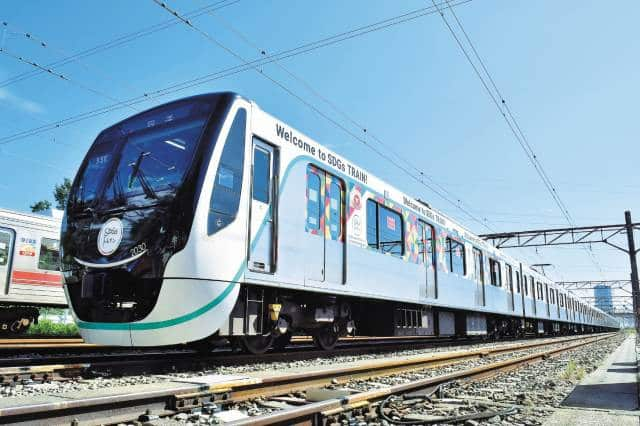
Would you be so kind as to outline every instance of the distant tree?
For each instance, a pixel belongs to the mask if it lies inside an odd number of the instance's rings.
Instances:
[[[56,208],[61,210],[65,209],[72,183],[70,179],[65,178],[61,184],[55,184],[53,194],[54,198],[56,202]],[[50,209],[53,204],[48,200],[41,200],[36,202],[30,206],[31,209],[34,213],[46,211]]]
[[[65,209],[72,183],[69,178],[64,178],[63,184],[57,184],[55,185],[53,194],[56,201],[56,208],[61,210]]]
[[[51,202],[47,200],[42,200],[35,203],[30,206],[32,212],[36,213],[46,211],[50,209],[51,207]]]

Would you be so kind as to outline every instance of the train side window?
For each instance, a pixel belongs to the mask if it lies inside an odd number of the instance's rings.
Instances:
[[[521,287],[520,274],[517,270],[515,274],[516,286],[516,293],[521,293]]]
[[[367,202],[367,240],[369,247],[376,249],[384,253],[388,253],[397,256],[402,256],[404,252],[404,238],[402,218],[400,214],[370,199]]]
[[[450,272],[452,272],[461,275],[466,275],[466,264],[464,244],[454,239],[447,237],[446,244],[446,251],[448,258],[450,268]]]
[[[489,258],[490,278],[490,284],[494,286],[501,287],[502,285],[502,280],[501,269],[499,261],[495,259]]]
[[[524,289],[525,296],[528,296],[529,294],[529,288],[527,284],[527,276],[523,274],[522,279],[522,285]]]
[[[379,212],[378,215],[378,225],[379,249],[384,253],[389,253],[398,256],[402,256],[404,251],[403,234],[403,226],[400,214],[381,205],[378,205]]]
[[[307,230],[317,230],[320,228],[321,210],[322,203],[321,202],[321,180],[319,175],[310,169],[308,169],[307,176]]]
[[[59,241],[57,240],[43,237],[41,240],[38,265],[38,269],[45,270],[58,271],[60,270],[59,261]]]
[[[505,264],[506,272],[505,270],[506,276],[506,285],[509,291],[512,292],[514,291],[513,280],[513,270],[511,265],[507,264]]]
[[[208,220],[208,234],[211,235],[230,224],[237,216],[241,193],[244,167],[246,127],[246,110],[239,109],[234,119],[226,139],[218,168],[214,181],[213,191],[211,196]]]
[[[480,284],[484,284],[484,268],[483,255],[480,249],[474,247],[473,249],[474,265],[474,269],[476,282]]]
[[[13,239],[14,233],[6,229],[0,229],[0,266],[5,266],[8,264],[12,254]]]

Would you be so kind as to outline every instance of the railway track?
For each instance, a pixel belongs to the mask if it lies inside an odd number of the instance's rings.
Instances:
[[[110,375],[156,374],[179,371],[197,370],[213,366],[225,366],[260,362],[297,361],[334,356],[362,355],[419,349],[474,345],[480,343],[479,339],[464,339],[429,337],[408,338],[404,337],[368,337],[362,336],[343,338],[334,350],[327,351],[316,349],[310,337],[300,336],[294,338],[290,346],[283,352],[270,352],[260,355],[242,354],[226,348],[207,353],[202,353],[183,347],[136,349],[90,345],[84,346],[73,339],[55,346],[54,339],[31,339],[30,343],[22,342],[4,353],[0,348],[0,385],[4,385],[29,381],[63,380],[79,376],[89,377],[106,373]],[[545,339],[536,339],[538,343]]]
[[[110,392],[75,398],[59,398],[53,401],[0,407],[1,421],[21,421],[26,423],[45,420],[50,424],[67,422],[74,419],[95,424],[151,419],[160,416],[168,416],[195,409],[217,407],[258,399],[268,399],[287,407],[274,413],[237,421],[236,424],[256,424],[293,423],[339,417],[345,412],[376,404],[393,394],[411,392],[458,380],[477,380],[551,357],[582,346],[615,336],[615,332],[600,335],[556,339],[504,345],[495,347],[416,356],[401,359],[368,361],[357,365],[315,369],[290,374],[248,375],[237,377],[198,377],[139,387],[133,386],[124,393]],[[297,392],[307,392],[311,389],[321,389],[328,385],[345,384],[351,381],[451,366],[474,359],[483,359],[483,365],[390,387],[337,396],[321,391],[315,393],[323,396],[307,399],[289,397]],[[501,357],[497,362],[490,362],[496,357]]]

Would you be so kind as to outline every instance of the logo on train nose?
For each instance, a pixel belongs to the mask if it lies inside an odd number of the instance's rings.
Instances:
[[[109,256],[115,252],[119,246],[123,235],[123,228],[122,221],[117,218],[111,218],[103,224],[98,236],[97,246],[100,253],[105,256]]]

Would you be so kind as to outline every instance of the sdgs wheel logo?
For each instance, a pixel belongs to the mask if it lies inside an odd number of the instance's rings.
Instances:
[[[97,246],[100,253],[105,256],[109,256],[115,252],[119,246],[123,235],[123,228],[122,221],[117,218],[112,218],[103,224],[103,225],[98,236]]]

